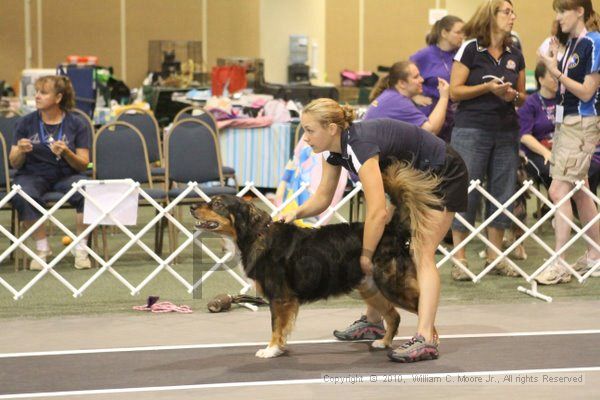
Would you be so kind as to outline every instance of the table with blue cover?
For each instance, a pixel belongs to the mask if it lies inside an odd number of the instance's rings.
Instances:
[[[290,158],[293,147],[294,134],[289,123],[275,123],[268,127],[258,128],[225,128],[220,131],[220,142],[223,165],[229,166],[235,169],[238,181],[242,187],[248,181],[254,182],[255,186],[263,188],[277,188],[287,163]]]

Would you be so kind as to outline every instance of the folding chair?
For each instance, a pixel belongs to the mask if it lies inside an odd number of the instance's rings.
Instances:
[[[166,137],[166,180],[169,201],[180,195],[186,189],[182,187],[170,187],[174,183],[198,182],[196,183],[219,182],[218,186],[205,187],[201,189],[209,196],[221,194],[236,194],[237,190],[231,187],[225,186],[221,165],[221,158],[218,145],[218,140],[215,134],[207,124],[197,119],[190,118],[181,120],[175,124]],[[186,198],[178,204],[190,204],[198,201],[199,197],[195,192],[190,192]],[[176,248],[177,239],[171,223],[169,226],[170,241],[172,245],[171,252]]]
[[[103,126],[96,135],[94,141],[94,152],[93,179],[123,179],[130,178],[137,182],[149,185],[144,190],[151,198],[162,204],[166,204],[167,198],[165,191],[154,187],[149,165],[148,153],[143,135],[136,127],[128,123],[118,121]],[[164,219],[158,224],[155,230],[155,251],[158,255],[162,254]],[[108,255],[105,229],[102,229],[104,258]],[[141,201],[140,206],[148,205],[145,201]]]
[[[176,123],[181,120],[190,118],[197,119],[206,123],[211,128],[218,138],[220,133],[217,124],[218,123],[211,112],[200,107],[190,106],[181,110],[175,117],[173,122]],[[239,190],[239,186],[234,168],[227,166],[222,166],[222,172],[226,183],[228,179],[233,179],[236,189]],[[217,140],[217,144],[219,148],[219,155],[220,153],[220,145]]]

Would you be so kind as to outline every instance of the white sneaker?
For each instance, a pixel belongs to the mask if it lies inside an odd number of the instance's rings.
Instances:
[[[539,284],[546,285],[552,285],[562,283],[568,283],[571,279],[571,273],[563,266],[559,260],[556,260],[538,275],[535,279]]]
[[[34,259],[32,259],[29,266],[29,269],[38,271],[44,269],[44,267]],[[42,251],[37,251],[37,255],[45,262],[47,261],[47,257],[53,254],[51,250],[46,250],[48,251],[40,250]]]
[[[599,260],[589,259],[587,250],[586,253],[577,260],[573,267],[576,271],[583,275],[589,271]],[[600,266],[590,275],[593,277],[600,277]]]
[[[87,251],[83,250],[76,250],[75,252],[75,256],[74,267],[79,270],[84,269],[89,269],[91,268],[91,264]]]

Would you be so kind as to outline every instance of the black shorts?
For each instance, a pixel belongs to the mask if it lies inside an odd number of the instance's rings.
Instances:
[[[450,212],[463,212],[467,211],[468,199],[468,193],[469,177],[467,168],[462,158],[450,145],[446,145],[446,159],[444,165],[438,168],[432,169],[431,173],[442,180],[436,189],[435,194],[442,199],[444,207]]]

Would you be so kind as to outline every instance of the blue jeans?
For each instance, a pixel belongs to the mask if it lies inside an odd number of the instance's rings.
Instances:
[[[14,179],[14,184],[20,185],[23,191],[43,206],[42,196],[46,193],[52,191],[66,193],[72,188],[72,184],[80,180],[89,178],[83,175],[76,174],[61,179],[55,182],[51,182],[47,179],[42,177],[31,175],[21,175],[17,174]],[[41,217],[40,212],[24,199],[20,195],[16,195],[11,201],[14,208],[18,211],[20,219],[24,221],[36,220]],[[77,191],[66,201],[75,208],[77,213],[82,213],[84,205],[84,197]]]
[[[499,131],[490,129],[466,128],[459,128],[455,127],[452,132],[451,145],[461,156],[466,164],[469,175],[469,180],[480,180],[482,184],[487,181],[486,190],[501,204],[505,203],[516,191],[518,162],[519,136],[518,130],[510,131]],[[481,195],[478,190],[473,190],[468,197],[468,209],[466,213],[460,213],[470,224],[474,225],[477,208],[480,206]],[[505,229],[510,227],[512,223],[507,216],[501,214],[488,225],[498,229]],[[485,219],[487,220],[498,208],[486,201]],[[451,228],[460,231],[467,231],[466,227],[455,219]],[[507,210],[512,212],[512,203]]]

